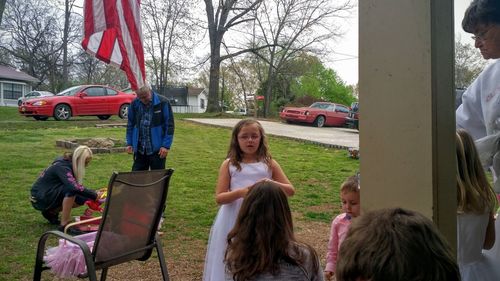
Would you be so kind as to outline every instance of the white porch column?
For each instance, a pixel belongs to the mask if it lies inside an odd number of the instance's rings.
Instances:
[[[398,206],[416,210],[433,219],[452,247],[456,247],[456,194],[455,171],[455,130],[453,66],[454,57],[453,0],[359,0],[359,56],[360,132],[362,190],[361,194],[362,208],[366,210]]]

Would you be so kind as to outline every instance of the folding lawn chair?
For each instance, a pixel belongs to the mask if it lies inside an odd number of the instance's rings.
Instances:
[[[53,235],[77,245],[83,251],[87,273],[78,277],[87,277],[92,281],[97,281],[96,270],[102,269],[101,280],[105,280],[109,267],[134,260],[146,261],[150,257],[154,248],[156,248],[160,264],[163,280],[169,280],[168,272],[160,241],[157,235],[158,226],[165,208],[169,182],[173,169],[161,170],[112,173],[110,181],[105,206],[99,228],[96,233],[92,249],[86,244],[88,242],[55,230],[45,232],[39,240],[33,280],[41,280],[41,272],[49,268],[43,261],[46,242],[49,236]]]

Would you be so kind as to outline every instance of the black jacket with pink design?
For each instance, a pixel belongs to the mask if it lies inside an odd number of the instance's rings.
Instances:
[[[45,210],[59,207],[64,197],[67,196],[79,195],[94,200],[97,198],[97,193],[93,190],[85,188],[85,187],[77,182],[74,176],[71,160],[65,159],[63,157],[59,157],[47,168],[41,173],[31,189],[31,196],[34,207],[39,210]]]

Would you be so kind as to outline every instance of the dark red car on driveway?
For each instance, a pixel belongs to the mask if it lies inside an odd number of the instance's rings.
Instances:
[[[37,120],[46,120],[50,117],[54,117],[57,120],[68,120],[72,116],[96,116],[102,120],[109,119],[111,115],[117,115],[123,119],[127,118],[128,110],[129,105],[136,96],[135,93],[125,93],[107,86],[97,85],[82,85],[69,88],[61,92],[54,96],[27,100],[21,104],[18,108],[19,113],[27,117],[32,117]]]
[[[351,108],[347,117],[346,118],[346,126],[350,128],[355,128],[353,129],[359,130],[359,102],[354,102],[351,104]]]
[[[288,123],[298,122],[301,123],[308,123],[317,127],[330,126],[345,126],[345,119],[349,112],[349,108],[345,105],[327,102],[316,102],[308,107],[285,107],[280,113],[280,118]]]

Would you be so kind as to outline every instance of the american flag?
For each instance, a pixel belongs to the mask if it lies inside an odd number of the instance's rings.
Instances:
[[[136,90],[144,85],[145,75],[144,57],[142,41],[142,34],[140,16],[140,0],[85,0],[84,5],[84,38],[81,44],[85,50],[92,55],[105,62],[116,66],[123,70],[126,74],[132,89]]]

